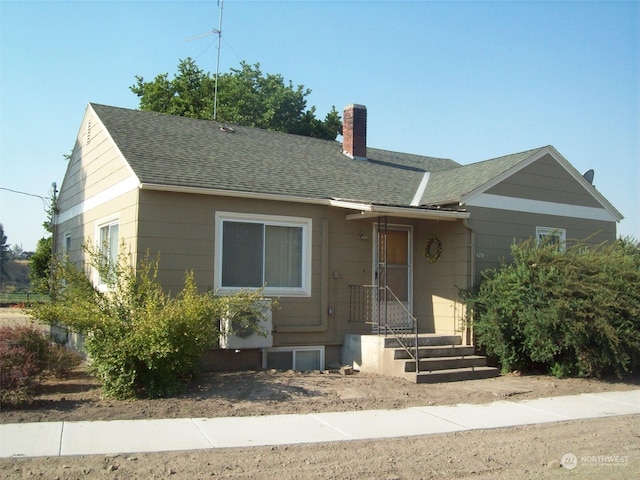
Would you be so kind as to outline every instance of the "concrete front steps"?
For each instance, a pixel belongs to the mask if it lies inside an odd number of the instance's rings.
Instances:
[[[488,378],[499,376],[498,368],[487,366],[487,359],[483,356],[475,355],[475,346],[463,346],[461,337],[456,335],[435,335],[427,334],[418,336],[418,347],[419,371],[416,375],[416,383],[437,383]],[[385,342],[385,348],[394,348],[394,360],[404,361],[405,373],[416,373],[416,363],[396,339],[386,337]],[[415,342],[411,342],[411,348]]]
[[[373,335],[346,335],[343,350],[343,362],[353,365],[355,369],[402,377],[417,383],[437,383],[496,377],[500,374],[497,368],[487,366],[486,357],[475,354],[475,347],[462,345],[461,336],[454,335],[420,334],[418,340],[419,373],[416,373],[416,363],[396,338]],[[411,350],[415,352],[415,339],[408,339],[408,346]]]

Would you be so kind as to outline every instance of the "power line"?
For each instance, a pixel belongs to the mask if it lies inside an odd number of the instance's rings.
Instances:
[[[49,203],[51,200],[51,198],[46,197],[39,195],[21,191],[16,190],[4,187],[0,187],[0,190],[4,190],[10,192],[27,196],[35,197],[40,199],[43,203],[43,207],[46,212],[49,208]]]

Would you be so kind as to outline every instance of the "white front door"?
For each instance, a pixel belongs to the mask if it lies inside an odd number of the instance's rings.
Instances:
[[[412,327],[412,322],[407,313],[412,311],[412,230],[410,226],[389,226],[385,229],[375,225],[375,238],[373,266],[374,275],[373,284],[379,286],[378,295],[374,297],[376,318],[388,322],[395,328],[403,329]],[[374,322],[374,331],[378,331],[378,322]]]

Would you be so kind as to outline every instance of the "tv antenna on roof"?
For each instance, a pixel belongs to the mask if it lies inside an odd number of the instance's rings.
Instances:
[[[222,29],[223,7],[224,0],[218,0],[219,14],[219,22],[218,29],[211,29],[213,31],[191,37],[186,39],[185,41],[189,41],[193,40],[214,34],[218,36],[217,45],[217,50],[216,71],[214,85],[214,105],[213,120],[216,121],[217,119],[217,101],[218,81],[219,73],[220,55],[221,45]]]

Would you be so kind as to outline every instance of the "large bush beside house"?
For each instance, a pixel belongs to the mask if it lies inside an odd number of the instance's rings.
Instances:
[[[607,245],[589,246],[577,243],[561,253],[556,245],[537,246],[530,241],[512,246],[513,263],[504,263],[497,269],[483,272],[483,280],[477,290],[465,293],[467,308],[478,345],[485,347],[488,353],[497,356],[504,371],[519,371],[543,370],[558,376],[597,376],[610,373],[620,375],[638,370],[640,366],[640,242],[626,238]]]
[[[165,293],[157,279],[158,260],[144,259],[136,270],[123,253],[115,264],[109,264],[100,253],[86,249],[92,260],[90,267],[96,270],[109,286],[106,290],[98,288],[90,281],[85,271],[68,262],[62,262],[54,267],[54,293],[52,303],[35,305],[31,312],[34,317],[46,323],[60,323],[84,335],[84,348],[89,356],[89,372],[100,380],[106,394],[115,398],[152,397],[168,396],[177,392],[196,374],[203,355],[219,339],[219,318],[237,310],[252,314],[238,319],[241,323],[245,317],[248,329],[256,326],[247,319],[262,315],[258,301],[261,297],[262,291],[242,292],[229,297],[217,296],[211,292],[199,293],[192,273],[187,272],[183,290],[175,296]]]

